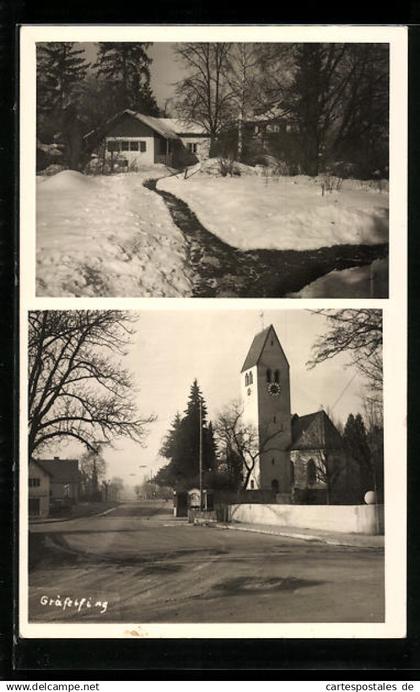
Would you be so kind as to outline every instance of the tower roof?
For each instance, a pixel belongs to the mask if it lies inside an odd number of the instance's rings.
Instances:
[[[256,334],[243,364],[241,371],[242,372],[257,365],[259,361],[267,341],[270,333],[274,336],[282,352],[284,353],[273,325],[270,325],[262,331]],[[285,355],[286,361],[287,363],[287,359]]]

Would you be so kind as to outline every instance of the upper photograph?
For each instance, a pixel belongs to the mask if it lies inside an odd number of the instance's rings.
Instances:
[[[375,43],[93,42],[53,42],[36,42],[36,296],[57,297],[388,298],[389,183],[389,43]]]

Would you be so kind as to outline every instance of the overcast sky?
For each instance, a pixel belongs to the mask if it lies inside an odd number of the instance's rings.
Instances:
[[[333,416],[344,423],[349,413],[361,411],[362,406],[359,394],[363,383],[353,368],[344,369],[346,358],[341,356],[308,371],[304,363],[309,359],[313,342],[325,329],[325,321],[323,317],[305,310],[265,311],[262,319],[258,310],[222,310],[218,309],[196,310],[153,310],[142,310],[139,316],[136,336],[126,362],[137,380],[139,409],[144,414],[154,413],[159,418],[151,426],[145,449],[125,440],[117,442],[114,449],[107,448],[105,452],[109,476],[119,476],[132,485],[140,482],[146,473],[154,472],[166,462],[158,454],[161,442],[177,411],[184,412],[192,381],[197,378],[208,407],[209,417],[214,420],[220,410],[240,395],[240,371],[254,335],[269,324],[273,324],[290,364],[291,396],[292,413],[303,415],[324,408],[333,410]],[[68,446],[57,451],[63,458],[82,453]]]

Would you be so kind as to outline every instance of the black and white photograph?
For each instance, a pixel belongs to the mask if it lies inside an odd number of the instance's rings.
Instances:
[[[390,49],[389,42],[232,42],[121,42],[55,41],[36,42],[36,296],[53,297],[189,297],[388,298]]]
[[[150,623],[348,623],[383,623],[385,619],[384,508],[384,440],[382,374],[382,310],[349,308],[337,310],[49,310],[28,312],[28,484],[26,492],[29,519],[28,622],[52,624],[135,623],[147,633]]]

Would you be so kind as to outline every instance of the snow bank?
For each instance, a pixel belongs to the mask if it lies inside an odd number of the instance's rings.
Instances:
[[[321,195],[321,186],[306,176],[273,178],[269,181],[259,177],[216,178],[196,175],[188,179],[178,176],[160,180],[157,187],[172,193],[186,202],[206,228],[234,247],[244,250],[260,249],[297,250],[309,250],[342,244],[380,244],[388,241],[388,195],[384,192],[358,186],[356,181],[344,181],[340,191]]]
[[[388,298],[388,259],[377,259],[370,265],[359,267],[355,267],[340,271],[336,270],[329,273],[304,287],[301,291],[287,295],[287,297],[294,298],[334,298],[338,296],[341,298],[363,298],[367,297],[376,298]]]
[[[37,179],[37,295],[53,296],[191,296],[191,284],[186,267],[184,239],[180,231],[173,223],[163,200],[153,192],[143,187],[143,179],[157,176],[167,170],[158,171],[154,168],[141,173],[110,176],[87,177],[75,171],[64,171],[50,178]]]

